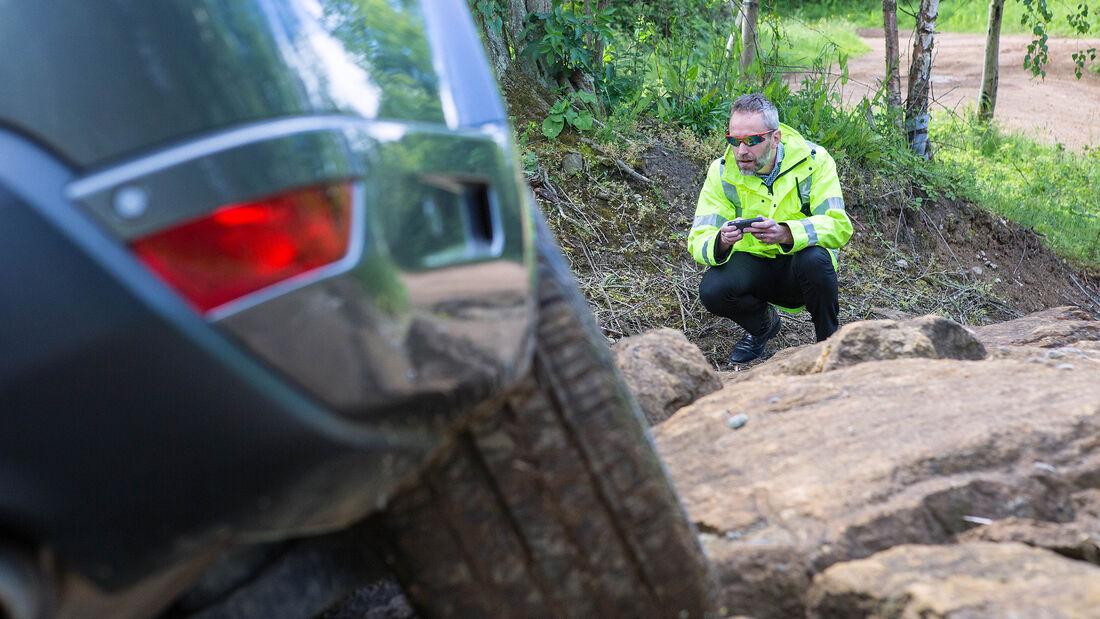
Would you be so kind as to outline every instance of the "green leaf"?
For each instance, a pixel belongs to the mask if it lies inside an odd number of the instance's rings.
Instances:
[[[575,94],[578,99],[585,103],[591,104],[595,104],[597,101],[597,97],[593,94],[585,91],[581,91]]]
[[[553,116],[545,119],[542,124],[542,132],[547,138],[552,139],[556,138],[561,132],[564,126],[564,120],[560,117],[553,117]]]
[[[591,113],[586,110],[577,115],[575,119],[571,121],[571,124],[578,129],[584,131],[591,130],[593,125],[593,117]]]
[[[685,77],[687,81],[694,81],[698,77],[699,71],[699,65],[695,64],[688,69]]]
[[[567,108],[569,104],[566,99],[560,99],[551,107],[550,112],[551,115],[559,115],[564,113]]]

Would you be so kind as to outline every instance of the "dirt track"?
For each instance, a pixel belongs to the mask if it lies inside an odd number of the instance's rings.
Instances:
[[[1049,41],[1051,65],[1047,67],[1046,79],[1040,81],[1022,68],[1026,48],[1031,39],[1029,35],[1002,35],[999,53],[999,85],[994,119],[1005,128],[1022,132],[1046,143],[1060,142],[1075,150],[1087,145],[1100,147],[1100,75],[1086,70],[1079,81],[1074,76],[1071,54],[1079,49],[1100,48],[1100,39],[1053,39]],[[960,114],[974,108],[980,89],[985,40],[985,34],[936,33],[932,77],[932,111],[954,110]],[[860,35],[872,51],[848,62],[850,80],[844,90],[845,100],[859,99],[871,88],[877,88],[885,73],[884,40],[881,30],[860,30]],[[912,40],[908,31],[900,33],[902,76],[902,95],[904,99]]]

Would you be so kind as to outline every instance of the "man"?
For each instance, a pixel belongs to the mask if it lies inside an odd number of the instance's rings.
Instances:
[[[775,105],[761,94],[748,94],[733,101],[727,136],[728,146],[723,157],[712,162],[700,195],[688,245],[695,260],[709,267],[700,284],[700,299],[709,312],[732,319],[746,331],[745,335],[733,348],[728,363],[744,363],[762,355],[766,342],[780,331],[780,321],[775,307],[809,309],[819,342],[837,330],[839,310],[835,253],[852,235],[852,224],[845,212],[835,162],[823,148],[807,141],[793,129],[779,123]],[[735,223],[760,218],[742,229]]]

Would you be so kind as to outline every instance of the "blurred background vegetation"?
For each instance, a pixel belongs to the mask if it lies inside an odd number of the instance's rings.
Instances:
[[[522,33],[508,42],[508,54],[539,66],[557,106],[536,124],[516,122],[526,168],[536,165],[538,153],[529,146],[533,140],[556,139],[564,127],[612,154],[642,125],[653,122],[677,127],[694,136],[700,149],[721,153],[730,100],[746,92],[763,92],[777,104],[782,120],[850,165],[916,184],[926,194],[956,196],[1043,233],[1056,251],[1078,265],[1093,268],[1100,264],[1100,152],[1093,148],[1073,152],[1059,145],[1043,145],[974,119],[972,112],[933,111],[930,133],[934,156],[929,160],[913,155],[907,144],[898,109],[889,107],[882,90],[853,105],[843,105],[839,89],[847,80],[846,59],[868,52],[856,31],[863,28],[882,30],[883,10],[879,0],[844,0],[769,2],[760,3],[754,60],[742,68],[736,4],[715,0],[594,0],[571,2],[541,0],[543,10],[529,13]],[[1076,0],[1007,0],[1002,32],[1057,36],[1087,36],[1100,31],[1098,16]],[[940,5],[936,31],[985,32],[989,6],[982,0],[961,0]],[[470,0],[483,30],[501,32],[520,0]],[[901,30],[912,28],[919,4],[901,0],[896,14]],[[1084,62],[1085,71],[1100,72],[1100,66],[1093,57]]]

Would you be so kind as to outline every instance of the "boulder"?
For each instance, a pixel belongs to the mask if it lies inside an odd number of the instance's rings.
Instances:
[[[666,419],[682,407],[709,393],[721,388],[721,381],[698,347],[687,340],[679,330],[663,328],[622,339],[611,346],[617,364],[640,406],[649,424],[655,424]]]
[[[846,324],[832,336],[823,342],[797,349],[786,355],[778,356],[766,370],[760,365],[755,371],[799,375],[825,372],[869,361],[910,358],[978,360],[986,356],[986,349],[970,330],[955,322],[939,316],[925,316],[903,320],[869,320]]]
[[[906,544],[951,544],[965,531],[1011,518],[1087,527],[1079,517],[1090,509],[1079,498],[1100,487],[1100,366],[1090,358],[1039,364],[1025,358],[985,356],[981,345],[966,329],[942,319],[926,317],[892,324],[846,325],[849,334],[758,366],[748,376],[694,402],[654,429],[655,442],[718,571],[726,610],[760,618],[804,616],[813,577],[834,566]],[[728,421],[742,412],[750,421],[733,431]],[[1066,546],[1065,537],[1050,546]]]
[[[972,328],[978,339],[987,347],[1010,345],[1025,345],[1046,348],[1060,347],[1083,341],[1100,341],[1100,322],[1091,319],[1089,314],[1078,307],[1064,306],[1034,313],[1016,320],[980,327]]]
[[[1020,518],[1009,518],[993,521],[961,533],[955,538],[961,542],[979,541],[998,542],[1017,542],[1052,551],[1069,558],[1100,565],[1100,489],[1089,489],[1074,494],[1071,498],[1076,518],[1069,522],[1053,522]],[[1037,463],[1040,468],[1050,466],[1043,463]]]
[[[949,617],[1095,618],[1100,608],[1100,568],[1016,543],[967,543],[948,546],[899,546],[864,559],[833,566],[817,576],[808,596],[807,617],[814,619],[852,619],[868,617],[918,617],[932,619]]]

